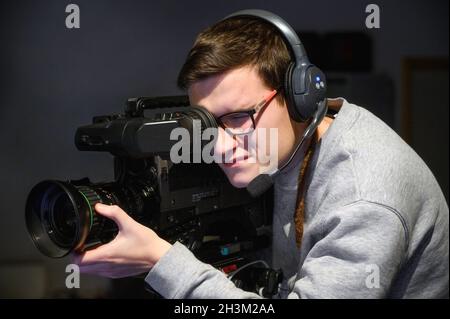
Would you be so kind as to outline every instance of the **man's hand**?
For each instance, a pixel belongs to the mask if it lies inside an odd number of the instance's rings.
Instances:
[[[111,219],[117,224],[119,231],[115,239],[108,243],[100,246],[96,248],[74,256],[74,263],[78,264],[81,272],[98,275],[111,278],[121,278],[135,275],[149,271],[153,266],[170,248],[171,244],[161,238],[152,230],[136,222],[118,206],[110,206],[102,204],[95,204],[95,210],[100,214]]]

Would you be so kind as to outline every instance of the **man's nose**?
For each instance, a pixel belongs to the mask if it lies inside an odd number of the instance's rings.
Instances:
[[[222,163],[228,163],[232,161],[233,154],[236,149],[237,145],[236,137],[230,132],[226,131],[220,126],[218,129],[218,137],[214,149],[214,155],[216,162],[220,161]]]

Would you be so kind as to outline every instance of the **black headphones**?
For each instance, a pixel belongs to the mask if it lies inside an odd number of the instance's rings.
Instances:
[[[237,11],[224,19],[236,17],[248,17],[257,18],[267,22],[276,27],[281,34],[291,54],[292,61],[287,70],[285,77],[284,89],[288,110],[291,118],[298,122],[304,122],[309,120],[317,114],[327,113],[322,110],[318,112],[319,108],[326,107],[326,91],[327,87],[325,75],[321,70],[310,62],[302,43],[292,27],[280,17],[270,12],[256,9]]]

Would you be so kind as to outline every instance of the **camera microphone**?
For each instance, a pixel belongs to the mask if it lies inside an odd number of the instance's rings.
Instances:
[[[302,137],[296,146],[295,149],[287,161],[279,168],[270,173],[264,173],[257,176],[250,182],[246,188],[249,193],[252,197],[257,197],[261,195],[269,189],[273,185],[275,177],[279,175],[292,161],[300,149],[304,146],[306,141],[310,139],[325,116],[328,110],[327,103],[327,99],[325,99],[319,102],[319,106],[310,123],[303,134]]]

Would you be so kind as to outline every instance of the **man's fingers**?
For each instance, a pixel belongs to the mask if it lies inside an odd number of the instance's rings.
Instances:
[[[126,222],[130,220],[131,217],[118,206],[116,205],[107,205],[99,203],[97,203],[94,208],[95,208],[96,212],[108,218],[113,220],[117,225],[119,228],[119,230],[122,229]]]

